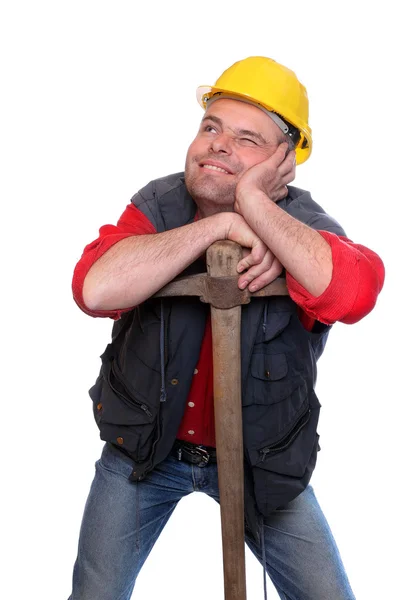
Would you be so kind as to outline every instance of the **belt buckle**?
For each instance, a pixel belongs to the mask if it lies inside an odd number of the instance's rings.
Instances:
[[[210,458],[210,456],[207,450],[201,446],[198,446],[194,449],[198,455],[199,456],[200,456],[202,462],[201,462],[196,466],[202,467],[206,466],[209,462]]]

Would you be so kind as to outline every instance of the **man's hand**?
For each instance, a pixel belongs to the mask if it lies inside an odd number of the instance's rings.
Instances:
[[[288,192],[286,185],[294,180],[296,162],[295,151],[288,151],[288,143],[282,143],[272,155],[267,159],[255,165],[246,171],[237,184],[236,193],[236,200],[234,206],[235,211],[242,214],[242,206],[250,197],[258,192],[262,193],[275,202],[287,196]]]
[[[264,257],[259,262],[248,249],[243,248],[243,259],[238,263],[237,272],[242,273],[238,283],[240,289],[244,289],[248,286],[249,290],[252,292],[258,291],[279,277],[284,267],[267,247]]]
[[[250,291],[253,292],[261,289],[276,279],[282,271],[283,267],[279,261],[249,226],[243,218],[243,217],[234,213],[226,213],[231,215],[225,238],[236,242],[243,247],[243,258],[238,264],[237,271],[242,274],[237,282],[240,289],[244,289],[248,286]]]

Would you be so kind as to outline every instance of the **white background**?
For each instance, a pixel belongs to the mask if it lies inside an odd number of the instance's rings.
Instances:
[[[71,299],[71,275],[85,245],[95,238],[101,224],[115,222],[134,193],[151,179],[182,170],[187,147],[196,132],[202,113],[194,98],[197,85],[213,83],[225,68],[248,55],[268,55],[293,69],[308,90],[315,149],[309,162],[298,168],[295,185],[312,191],[313,197],[345,227],[349,237],[378,251],[388,269],[385,286],[375,310],[356,326],[336,325],[319,365],[318,394],[323,405],[320,428],[322,452],[312,482],[335,535],[358,600],[412,599],[411,436],[411,208],[411,73],[407,2],[240,2],[154,2],[90,0],[15,2],[0,12],[1,87],[2,335],[1,421],[2,441],[2,598],[66,599],[69,595],[81,516],[101,445],[87,392],[97,376],[100,355],[109,339],[111,322],[84,316]],[[211,499],[195,494],[181,502],[141,573],[132,598],[209,599],[222,597],[219,509]],[[248,599],[262,598],[261,566],[247,553]],[[269,599],[278,597],[270,584]]]

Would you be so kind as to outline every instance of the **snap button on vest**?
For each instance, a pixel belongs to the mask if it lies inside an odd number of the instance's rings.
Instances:
[[[102,403],[99,403],[97,406],[97,410],[99,410],[99,412],[102,408]]]
[[[119,445],[122,445],[124,441],[122,437],[118,437],[117,440],[116,440]]]
[[[174,378],[175,379],[172,379],[170,383],[173,385],[177,385],[179,383],[178,379]]]

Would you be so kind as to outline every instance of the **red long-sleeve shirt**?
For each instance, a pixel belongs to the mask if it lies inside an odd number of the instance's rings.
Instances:
[[[358,321],[371,311],[384,282],[384,266],[378,255],[371,250],[344,237],[320,230],[320,234],[329,243],[332,251],[333,272],[330,284],[320,296],[314,297],[287,272],[286,281],[290,296],[297,305],[300,320],[307,330],[311,330],[316,320],[326,324],[332,324],[337,321],[350,324]],[[210,319],[208,319],[198,361],[187,400],[187,407],[177,435],[178,439],[208,446],[215,446],[213,402],[212,339]],[[86,314],[96,317],[109,317],[116,320],[129,309],[102,311],[90,311],[84,303],[82,291],[85,277],[92,265],[110,248],[119,241],[133,235],[154,234],[156,230],[144,214],[131,203],[126,208],[116,225],[104,225],[99,231],[99,237],[85,248],[81,258],[75,268],[73,279],[73,293],[76,303]]]

